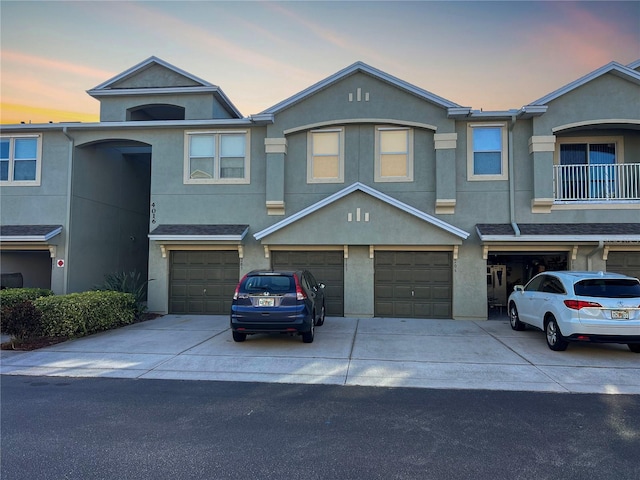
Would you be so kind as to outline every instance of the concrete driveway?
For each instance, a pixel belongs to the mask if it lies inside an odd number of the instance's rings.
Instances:
[[[232,341],[227,316],[193,316],[167,315],[156,319],[29,352],[1,351],[0,374],[12,375],[141,378],[262,382],[432,388],[640,394],[640,355],[630,352],[625,345],[603,345],[571,344],[566,352],[553,352],[547,348],[543,332],[532,330],[518,332],[512,331],[506,318],[484,321],[370,318],[327,318],[324,326],[316,328],[316,338],[312,344],[304,344],[299,337],[259,335],[249,336],[243,344]]]

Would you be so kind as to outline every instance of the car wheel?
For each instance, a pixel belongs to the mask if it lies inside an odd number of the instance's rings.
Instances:
[[[630,351],[636,353],[640,353],[640,344],[627,344],[628,347]]]
[[[519,331],[525,330],[526,325],[519,320],[518,312],[515,303],[511,303],[509,310],[509,316],[511,328],[514,330]]]
[[[567,349],[568,343],[562,335],[556,320],[552,315],[546,323],[545,331],[546,335],[547,343],[550,349],[556,351],[563,351]]]
[[[232,332],[233,340],[236,342],[244,342],[246,339],[247,334],[234,331]]]
[[[325,307],[326,306],[322,305],[320,318],[318,320],[316,324],[317,326],[321,326],[324,324],[326,312],[325,311]]]
[[[311,326],[309,331],[305,332],[302,333],[302,339],[304,343],[312,343],[314,339],[315,327],[315,313],[313,318],[312,316]]]

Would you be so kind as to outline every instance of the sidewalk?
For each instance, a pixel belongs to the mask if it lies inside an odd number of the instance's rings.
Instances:
[[[530,391],[640,394],[640,355],[631,353],[625,345],[599,345],[571,344],[565,353],[548,350],[543,333],[533,330],[514,332],[506,319],[481,321],[369,318],[327,318],[324,326],[318,327],[313,344],[304,344],[299,337],[254,335],[242,343],[232,342],[227,316],[167,316],[29,352],[1,351],[0,374],[15,375],[202,380],[407,387]]]

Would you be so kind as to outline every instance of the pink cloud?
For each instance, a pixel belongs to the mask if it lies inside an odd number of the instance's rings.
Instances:
[[[41,71],[53,70],[67,74],[72,74],[94,79],[103,79],[112,77],[114,73],[108,71],[91,67],[38,56],[30,55],[21,52],[2,50],[2,62],[13,62],[23,67],[27,66],[37,68]],[[6,68],[4,65],[3,69],[6,73]]]

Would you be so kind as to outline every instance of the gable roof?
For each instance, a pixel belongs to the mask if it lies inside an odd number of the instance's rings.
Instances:
[[[315,212],[320,210],[324,207],[337,201],[356,191],[361,191],[388,204],[408,213],[420,219],[463,239],[465,239],[471,234],[413,207],[394,198],[359,182],[357,182],[345,188],[269,227],[258,232],[253,235],[256,240],[260,240],[265,237],[282,229]]]
[[[286,109],[312,95],[331,86],[337,82],[357,73],[363,73],[371,76],[425,100],[435,104],[444,108],[459,107],[461,106],[395,77],[362,62],[358,61],[317,83],[271,107],[258,114],[274,114]]]
[[[161,59],[154,56],[152,56],[106,81],[87,91],[88,94],[95,98],[107,96],[162,94],[197,93],[212,93],[228,112],[237,118],[242,118],[242,115],[219,87],[176,67]],[[116,88],[117,84],[135,76],[155,65],[159,65],[188,80],[195,85],[187,86],[154,87],[134,88]]]
[[[636,63],[636,66],[640,65],[640,60],[629,65],[625,66],[616,62],[611,62],[588,74],[572,82],[557,90],[548,94],[529,104],[531,106],[545,105],[559,97],[568,93],[603,75],[611,73],[625,79],[633,82],[640,86],[640,72],[636,71],[632,66]]]

